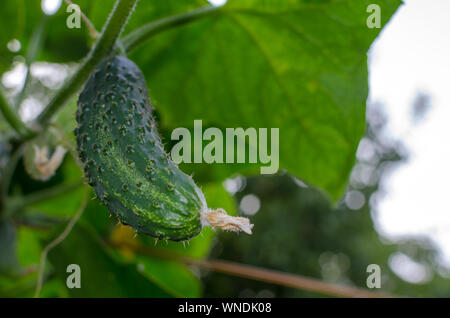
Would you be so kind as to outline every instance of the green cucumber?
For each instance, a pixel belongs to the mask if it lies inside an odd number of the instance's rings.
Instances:
[[[96,195],[121,222],[131,226],[140,234],[146,234],[156,238],[180,241],[186,240],[198,234],[204,226],[208,225],[234,231],[240,230],[250,233],[252,226],[246,218],[228,216],[222,209],[214,210],[208,209],[204,195],[191,177],[181,171],[165,151],[158,133],[143,74],[133,62],[124,57],[115,56],[106,59],[93,71],[79,97],[76,117],[78,125],[75,131],[78,151],[88,183],[94,188]]]

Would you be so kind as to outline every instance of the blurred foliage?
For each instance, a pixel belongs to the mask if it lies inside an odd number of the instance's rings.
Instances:
[[[90,200],[80,220],[66,239],[49,253],[41,297],[189,297],[210,296],[319,296],[310,293],[197,270],[180,263],[135,252],[135,247],[196,258],[218,257],[318,278],[330,282],[365,287],[366,265],[376,263],[383,267],[383,291],[404,295],[444,296],[449,294],[447,281],[435,273],[431,281],[421,285],[408,284],[391,271],[387,261],[393,253],[400,251],[438,272],[435,249],[426,241],[412,238],[398,244],[384,241],[376,231],[371,216],[369,199],[378,189],[380,177],[389,166],[385,164],[405,157],[399,145],[387,146],[379,138],[376,114],[371,114],[372,122],[364,138],[377,145],[379,161],[355,163],[355,153],[365,128],[365,104],[368,88],[367,81],[366,52],[380,30],[365,28],[366,4],[377,3],[382,7],[382,24],[386,23],[400,4],[398,0],[358,1],[309,1],[231,0],[216,15],[160,34],[129,55],[144,72],[167,151],[173,144],[169,137],[174,128],[182,126],[192,129],[193,119],[202,119],[205,127],[280,127],[280,159],[283,172],[273,177],[251,176],[258,173],[260,166],[248,164],[182,164],[183,170],[194,174],[211,208],[222,207],[234,216],[243,213],[236,208],[245,194],[254,194],[261,200],[261,209],[250,219],[256,224],[253,236],[218,233],[206,228],[186,246],[173,242],[156,242],[150,237],[136,236],[131,228],[119,224],[97,200]],[[76,99],[75,95],[56,117],[52,128],[61,133],[62,144],[70,150],[55,175],[47,182],[34,180],[26,173],[23,157],[12,171],[4,170],[18,144],[13,132],[0,115],[0,180],[4,180],[5,172],[13,173],[7,199],[1,202],[2,211],[14,211],[0,216],[0,297],[31,297],[35,290],[38,267],[43,248],[60,234],[83,200],[82,174],[74,153],[74,136]],[[32,119],[79,64],[94,43],[84,22],[81,29],[67,29],[64,24],[68,15],[65,4],[52,16],[43,16],[40,1],[7,0],[0,14],[0,72],[4,77],[24,65],[27,56],[35,54],[24,100],[19,99],[21,84],[1,88],[27,119]],[[205,0],[140,1],[124,32],[129,33],[145,23],[205,5]],[[100,32],[113,5],[113,0],[75,0]],[[357,211],[349,210],[343,199],[335,204],[346,189],[360,191],[366,198],[364,206]],[[66,285],[68,264],[79,264],[82,269],[82,289],[68,289]],[[233,196],[223,187],[223,181],[238,173],[247,185]],[[369,164],[375,173],[370,183],[359,180],[357,171]],[[44,29],[44,40],[36,53],[32,51],[34,34],[39,25]],[[14,38],[21,42],[17,53],[9,49]],[[68,189],[51,198],[42,194]],[[42,138],[28,141],[28,149]]]
[[[399,164],[405,160],[407,154],[398,142],[387,143],[381,134],[385,121],[383,114],[378,111],[376,107],[372,107],[368,115],[369,125],[365,140],[373,146],[374,152],[370,158],[360,159],[354,169],[354,173],[347,194],[356,189],[365,197],[364,204],[356,210],[351,208],[343,199],[334,208],[321,192],[304,184],[297,179],[287,174],[275,176],[258,176],[245,179],[244,185],[236,195],[237,202],[241,202],[242,198],[250,194],[255,195],[260,199],[261,209],[250,217],[256,226],[252,237],[221,234],[212,252],[212,256],[219,258],[316,278],[332,283],[337,283],[366,288],[366,280],[368,276],[366,269],[369,264],[377,264],[381,267],[382,279],[380,291],[395,295],[419,297],[448,297],[450,290],[448,279],[439,275],[442,265],[438,264],[436,247],[425,237],[404,237],[400,242],[391,242],[381,237],[375,229],[371,201],[382,189],[379,184],[382,177],[395,164]],[[313,293],[244,279],[230,279],[225,275],[209,272],[205,279],[205,296],[218,297],[224,294],[243,297],[306,297],[321,296]],[[392,271],[389,260],[396,253],[403,253],[426,268],[431,272],[432,279],[421,284],[412,284],[403,280]],[[358,177],[358,165],[372,165],[372,179]]]

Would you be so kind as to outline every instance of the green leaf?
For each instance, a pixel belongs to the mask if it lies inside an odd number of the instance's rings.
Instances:
[[[24,267],[38,264],[40,261],[40,257],[42,252],[42,248],[40,244],[39,240],[35,231],[25,227],[21,227],[18,233],[18,249],[17,247],[18,258],[22,267]]]
[[[369,29],[366,25],[368,3],[380,4],[383,27],[401,3],[397,0],[359,1],[348,0],[334,1],[279,1],[231,0],[216,15],[162,34],[155,37],[132,55],[147,77],[150,94],[164,124],[171,129],[181,126],[192,126],[194,119],[203,119],[204,125],[214,125],[220,128],[231,127],[279,128],[280,165],[305,181],[324,189],[335,199],[343,193],[355,156],[356,149],[365,128],[365,104],[368,92],[367,50],[381,29]]]
[[[80,226],[76,226],[64,241],[49,253],[49,259],[56,275],[65,281],[70,273],[66,273],[67,266],[70,264],[76,264],[80,266],[81,272],[81,288],[68,289],[70,296],[75,297],[172,297],[171,293],[163,289],[156,283],[139,273],[135,265],[125,264],[118,263],[103,247],[93,233],[89,230]]]
[[[160,286],[164,286],[173,295],[177,297],[186,297],[190,298],[195,297],[200,297],[201,295],[202,288],[199,280],[185,265],[170,261],[159,259],[140,256],[137,256],[135,260],[139,272],[153,281],[158,283]]]
[[[18,263],[17,257],[16,246],[16,230],[15,225],[11,222],[7,220],[0,220],[0,273],[5,272],[11,272],[15,271]]]
[[[17,243],[16,250],[18,262],[14,275],[8,276],[0,276],[0,297],[33,297],[37,279],[37,271],[41,253],[42,251],[38,237],[39,232],[37,232],[33,229],[22,226],[17,229]],[[47,293],[47,284],[42,292]]]
[[[13,39],[17,39],[21,36],[24,31],[25,17],[24,13],[24,9],[25,5],[24,0],[19,0],[17,1],[2,1],[2,10],[0,10],[0,19],[2,26],[0,29],[0,74],[9,67],[13,59],[15,53],[11,52],[6,45]]]
[[[48,199],[31,205],[27,207],[27,215],[38,215],[42,213],[48,216],[66,218],[72,217],[80,205],[83,199],[83,187],[81,186],[76,188],[72,188],[67,192]],[[67,155],[66,159],[62,165],[58,170],[57,174],[60,174],[61,178],[64,181],[52,187],[59,186],[61,187],[66,186],[70,186],[79,181],[82,177],[82,173],[79,168],[71,157]]]

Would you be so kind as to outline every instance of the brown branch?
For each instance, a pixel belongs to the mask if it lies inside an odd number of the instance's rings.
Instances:
[[[242,264],[222,260],[202,259],[197,259],[155,248],[145,246],[134,243],[131,244],[123,241],[119,243],[110,241],[106,244],[118,248],[125,248],[130,249],[139,254],[151,257],[155,257],[180,262],[189,265],[196,266],[200,268],[230,275],[264,282],[318,293],[331,296],[357,298],[389,298],[395,296],[370,291],[359,288],[328,283],[319,280],[306,277]]]

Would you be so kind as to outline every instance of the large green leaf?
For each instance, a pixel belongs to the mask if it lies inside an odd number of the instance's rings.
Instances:
[[[346,185],[349,172],[354,162],[356,149],[365,127],[365,104],[368,92],[367,52],[371,43],[379,33],[380,29],[370,29],[365,25],[368,14],[365,9],[371,2],[381,6],[381,21],[384,26],[400,4],[400,0],[356,1],[352,0],[304,1],[300,0],[282,1],[231,0],[216,15],[155,37],[132,55],[146,75],[151,96],[166,126],[171,129],[180,126],[191,127],[194,119],[203,119],[205,125],[214,125],[221,128],[230,127],[280,128],[280,165],[307,182],[325,189],[334,198],[339,197]]]
[[[80,226],[76,226],[67,238],[53,250],[49,254],[49,259],[57,276],[61,278],[65,281],[68,276],[66,269],[69,264],[76,264],[80,266],[81,272],[81,288],[77,288],[69,289],[70,295],[74,297],[171,297],[173,294],[169,291],[167,291],[161,286],[142,275],[138,270],[135,265],[121,264],[116,262],[112,256],[108,254],[92,232]]]

